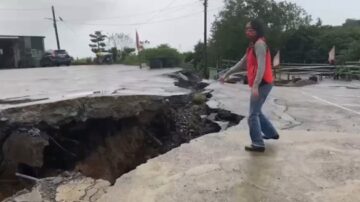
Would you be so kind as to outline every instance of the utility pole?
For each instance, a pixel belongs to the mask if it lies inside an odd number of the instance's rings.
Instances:
[[[207,76],[208,68],[208,63],[207,46],[207,12],[208,4],[208,0],[204,0],[204,73],[205,75],[203,76]]]
[[[57,20],[55,16],[55,10],[53,5],[52,7],[53,21],[55,32],[56,37],[57,45],[58,50],[60,50],[60,45],[58,33],[57,24]]]

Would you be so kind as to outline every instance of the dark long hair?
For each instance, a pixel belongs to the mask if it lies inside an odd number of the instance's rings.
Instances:
[[[257,39],[264,37],[265,37],[265,28],[263,22],[259,19],[253,19],[255,20],[251,20],[250,23],[251,27],[256,31],[257,35]]]

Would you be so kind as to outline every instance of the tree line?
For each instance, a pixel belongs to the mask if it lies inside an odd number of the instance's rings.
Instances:
[[[230,60],[238,60],[243,56],[248,45],[244,30],[246,23],[252,19],[261,19],[265,26],[267,39],[272,55],[275,55],[277,51],[281,51],[281,62],[292,63],[327,63],[329,50],[335,45],[337,56],[336,63],[342,63],[346,61],[358,61],[360,58],[360,20],[352,19],[348,19],[343,25],[337,26],[323,25],[321,19],[313,20],[311,16],[302,8],[296,4],[284,1],[278,2],[274,0],[224,0],[225,6],[216,17],[216,19],[211,28],[211,33],[208,44],[209,66],[214,67],[221,66],[221,61],[225,59]],[[145,49],[136,56],[134,47],[135,42],[131,37],[122,33],[109,35],[105,37],[100,33],[95,32],[94,34],[90,35],[92,44],[89,44],[94,53],[101,50],[105,47],[111,47],[109,51],[113,53],[115,59],[121,63],[128,64],[138,64],[143,62],[150,63],[158,63],[162,65],[178,66],[185,63],[189,63],[199,71],[206,73],[207,68],[204,68],[203,54],[204,46],[202,42],[197,43],[192,52],[182,53],[166,45],[161,45],[155,48]],[[100,39],[100,43],[96,38]]]
[[[223,10],[217,15],[216,19],[211,28],[211,37],[209,40],[208,55],[210,66],[215,67],[224,59],[237,60],[243,56],[248,45],[248,41],[245,36],[244,29],[247,22],[252,19],[259,19],[264,23],[266,30],[267,41],[270,47],[272,54],[275,55],[277,51],[281,50],[281,62],[306,63],[327,63],[329,50],[334,46],[337,48],[337,63],[348,61],[360,60],[360,20],[348,19],[342,26],[337,26],[323,25],[321,19],[314,21],[310,15],[302,8],[296,4],[284,1],[278,2],[271,0],[224,0],[225,6]],[[203,64],[203,43],[199,42],[194,48],[194,52],[188,55],[188,60],[192,60],[194,66],[200,68]]]

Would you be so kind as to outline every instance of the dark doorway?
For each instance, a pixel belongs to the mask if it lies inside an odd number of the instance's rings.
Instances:
[[[0,68],[11,68],[15,67],[15,61],[14,46],[16,41],[11,39],[0,39]]]

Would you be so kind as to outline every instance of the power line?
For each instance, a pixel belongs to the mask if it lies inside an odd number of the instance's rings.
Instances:
[[[74,34],[78,36],[80,36],[77,32],[66,23],[63,21],[61,21],[61,24],[65,26],[63,27],[65,27],[69,30]]]
[[[168,8],[178,0],[172,0],[169,4],[162,9],[157,12],[144,23],[149,23],[150,22],[158,16],[160,12],[161,12],[167,9]]]
[[[48,10],[48,8],[0,8],[1,11],[35,11],[44,10]]]
[[[107,24],[89,23],[80,23],[68,21],[65,22],[72,24],[86,25],[93,26],[131,26],[144,25],[161,23],[166,22],[173,21],[190,17],[203,13],[203,11],[199,11],[199,12],[192,13],[185,15],[172,18],[169,18],[157,21],[149,22],[148,23],[142,22],[134,23],[116,24]],[[208,11],[216,11],[223,7],[216,7],[218,8],[209,9]]]
[[[182,8],[185,8],[196,4],[199,2],[192,2],[190,3],[184,4],[172,7],[166,8],[166,10],[162,9],[158,10],[154,10],[140,13],[125,15],[116,16],[106,17],[99,18],[92,21],[100,21],[104,20],[119,19],[130,17],[137,17],[150,15],[154,13],[155,12],[163,13],[164,12],[168,12],[172,10],[178,10]],[[75,18],[69,20],[75,21],[86,20],[90,20],[87,18],[78,18],[74,19]]]
[[[182,15],[175,17],[161,19],[157,21],[155,21],[148,23],[141,22],[129,23],[116,23],[112,24],[96,23],[92,23],[80,22],[72,20],[65,19],[62,21],[71,24],[77,24],[82,25],[80,24],[87,25],[99,25],[122,26],[129,26],[147,24],[154,24],[164,22],[181,19],[181,18],[185,18],[193,16],[199,14],[203,12],[204,11],[201,10],[193,12],[183,15]],[[49,20],[53,21],[53,18],[36,19],[32,19],[28,18],[26,19],[0,19],[0,22],[5,21],[15,21],[34,22],[39,23],[44,22],[44,19],[48,21]],[[216,7],[208,10],[211,11],[215,11],[223,7]],[[58,10],[57,13],[59,13]]]

